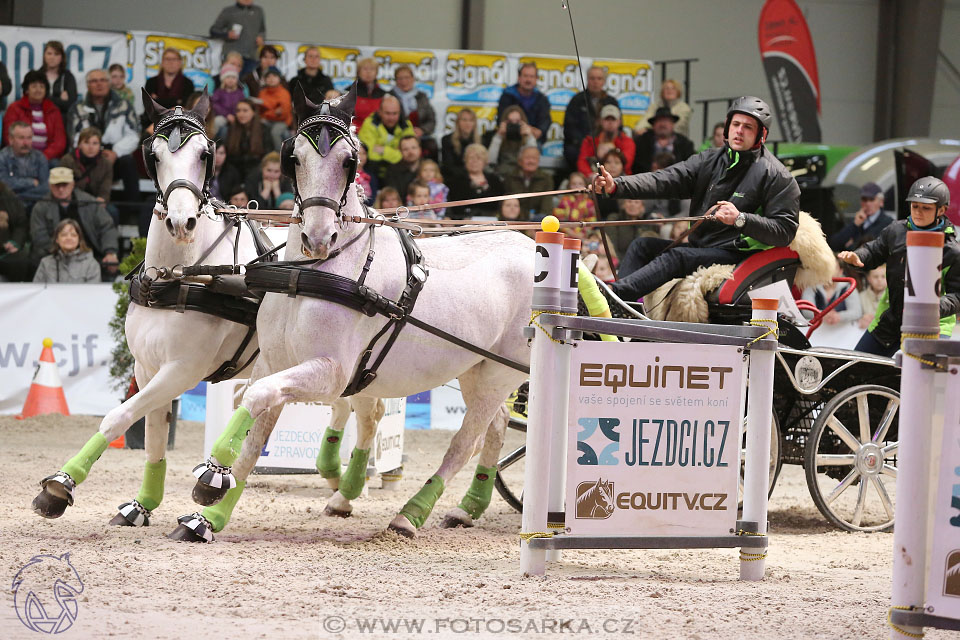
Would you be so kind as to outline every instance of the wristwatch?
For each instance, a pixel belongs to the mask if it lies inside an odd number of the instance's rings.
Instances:
[[[734,227],[740,228],[744,227],[746,220],[746,214],[741,211],[738,215],[734,223]]]

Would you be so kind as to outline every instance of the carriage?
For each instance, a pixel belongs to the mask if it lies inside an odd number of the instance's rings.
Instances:
[[[894,522],[894,487],[897,470],[898,421],[900,372],[893,359],[850,350],[811,346],[808,338],[829,311],[846,297],[847,292],[824,310],[799,300],[800,308],[815,313],[806,332],[781,313],[779,320],[779,345],[776,355],[771,443],[770,491],[772,495],[783,464],[803,465],[810,496],[824,517],[833,525],[847,531],[890,531]],[[739,324],[750,320],[750,290],[782,280],[792,283],[800,262],[797,254],[789,248],[774,248],[756,254],[733,269],[733,275],[706,296],[710,323]],[[500,459],[495,486],[505,501],[519,511],[523,508],[520,493],[525,445],[519,444]],[[526,431],[526,387],[521,387],[512,399],[511,428],[521,433]],[[621,302],[603,286],[614,316],[644,319],[639,306]],[[835,278],[853,284],[853,278]]]

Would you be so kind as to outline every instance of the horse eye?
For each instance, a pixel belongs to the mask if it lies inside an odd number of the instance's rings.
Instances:
[[[342,167],[346,169],[350,167],[351,163],[351,156],[350,158],[349,156],[344,159],[342,163]]]

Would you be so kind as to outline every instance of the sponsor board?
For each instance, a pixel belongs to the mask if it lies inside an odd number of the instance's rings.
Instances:
[[[449,104],[446,109],[443,116],[442,129],[442,136],[452,132],[456,125],[456,118],[460,111],[467,108],[471,109],[477,117],[477,126],[481,136],[487,132],[496,128],[497,112],[497,106],[470,106],[459,104]]]
[[[604,60],[593,60],[593,66],[597,66],[606,70],[607,74],[605,89],[608,93],[618,98],[621,110],[625,113],[625,122],[627,113],[638,114],[645,113],[649,107],[652,100],[654,80],[653,64],[647,61]]]
[[[331,78],[335,88],[339,91],[343,92],[348,90],[350,86],[357,78],[357,61],[363,57],[359,48],[321,46],[319,48],[321,56],[321,68],[324,74]]]
[[[932,525],[932,537],[928,567],[926,604],[934,615],[960,619],[960,383],[955,376],[938,376],[938,396],[936,406],[943,406],[943,429],[939,448],[940,458],[939,467],[934,470],[935,488],[933,492]],[[939,449],[934,439],[933,450]],[[946,390],[945,399],[943,393],[945,384]]]
[[[543,145],[541,152],[543,158],[563,158],[563,125],[565,114],[565,110],[551,109],[550,114],[551,121],[548,128],[546,140]]]
[[[449,51],[443,66],[447,98],[452,101],[487,103],[497,103],[504,89],[509,85],[514,83],[514,76],[511,72],[508,58],[506,54],[472,52],[468,51]]]
[[[383,84],[392,86],[394,82],[394,74],[397,67],[402,66],[408,66],[413,72],[417,88],[422,91],[430,98],[434,98],[437,75],[438,61],[436,56],[432,51],[400,49],[378,49],[373,52],[373,56],[380,64],[378,75],[378,80]]]
[[[531,62],[537,65],[538,79],[537,88],[546,95],[550,103],[551,107],[563,109],[574,95],[581,91],[581,78],[576,59],[526,55],[518,58],[518,66]]]
[[[727,535],[735,525],[746,367],[735,346],[638,343],[618,344],[613,352],[603,343],[579,343],[571,362],[567,475],[566,520],[570,534],[675,536],[680,535]]]
[[[183,63],[183,73],[193,82],[194,86],[202,89],[212,75],[213,61],[209,40],[168,34],[145,34],[143,46],[143,66],[145,78],[153,77],[160,72],[163,51],[168,48],[173,48],[180,52]]]

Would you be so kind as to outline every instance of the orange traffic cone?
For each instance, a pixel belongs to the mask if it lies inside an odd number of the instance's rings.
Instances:
[[[38,415],[56,413],[68,416],[70,415],[55,359],[52,350],[53,340],[46,337],[43,341],[43,348],[39,362],[21,414],[15,417],[21,419]]]

